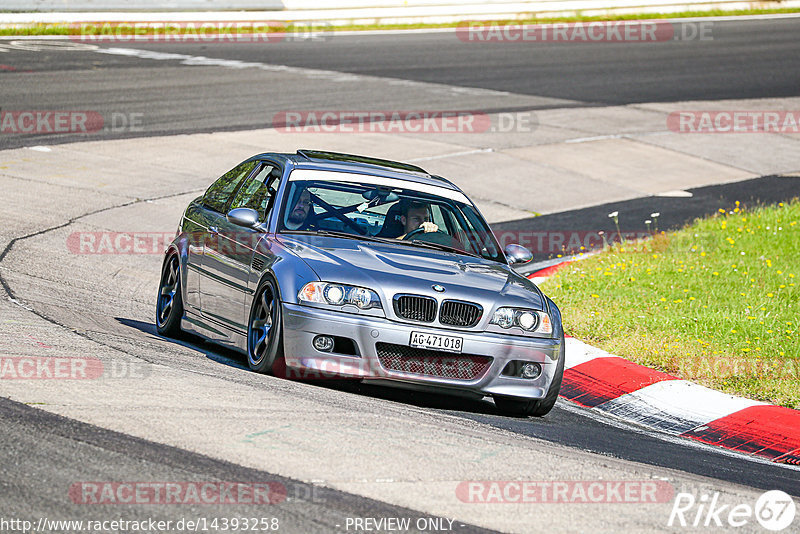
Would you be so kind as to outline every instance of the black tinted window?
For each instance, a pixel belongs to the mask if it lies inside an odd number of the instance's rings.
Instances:
[[[238,191],[230,207],[231,209],[241,207],[250,208],[256,210],[263,217],[264,217],[273,195],[277,192],[278,183],[282,174],[281,169],[272,164],[264,164],[261,169],[248,180],[245,183]]]
[[[207,207],[221,213],[224,212],[226,205],[237,188],[242,181],[252,170],[256,166],[256,161],[250,161],[242,164],[227,172],[214,183],[206,192],[202,203]]]

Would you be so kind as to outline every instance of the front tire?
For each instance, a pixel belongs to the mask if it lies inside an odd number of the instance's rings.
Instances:
[[[176,338],[181,334],[180,324],[184,311],[182,296],[182,290],[179,255],[171,254],[164,263],[156,304],[156,320],[157,332],[161,335]]]
[[[507,414],[511,415],[524,417],[531,416],[541,417],[549,413],[554,406],[558,397],[562,383],[565,364],[565,341],[562,333],[561,342],[561,346],[555,375],[546,396],[541,399],[525,400],[507,397],[495,397],[494,400],[498,409]]]
[[[282,324],[282,317],[278,286],[272,278],[265,278],[259,285],[255,295],[248,324],[247,347],[248,365],[255,372],[266,374],[274,374],[276,360],[282,359],[283,355]]]

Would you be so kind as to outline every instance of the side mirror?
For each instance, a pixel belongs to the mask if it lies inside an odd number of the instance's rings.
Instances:
[[[229,222],[236,225],[248,228],[255,228],[259,223],[259,216],[257,211],[250,208],[234,208],[228,212],[226,217]]]
[[[510,244],[505,247],[504,252],[510,265],[527,263],[531,261],[533,257],[532,253],[526,248],[517,244]]]

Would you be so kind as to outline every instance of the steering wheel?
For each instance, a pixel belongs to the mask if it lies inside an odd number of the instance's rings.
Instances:
[[[436,237],[438,233],[439,237],[444,236],[448,238],[450,237],[448,234],[440,230],[436,230],[435,232],[425,232],[424,228],[419,228],[408,233],[402,240],[410,240],[416,238],[421,234],[431,237],[430,241],[437,242]],[[428,241],[425,239],[420,239],[423,241]]]
[[[323,212],[315,215],[310,215],[309,218],[308,226],[319,229],[319,221],[326,219],[333,215],[355,231],[359,235],[367,235],[367,231],[358,226],[354,221],[334,209],[333,211],[329,210]]]

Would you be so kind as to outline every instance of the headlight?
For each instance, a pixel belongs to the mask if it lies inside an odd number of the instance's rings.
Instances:
[[[363,310],[382,307],[379,296],[372,290],[365,288],[333,283],[327,282],[309,282],[298,292],[298,301],[304,302],[342,306],[348,304],[354,305]]]
[[[552,324],[548,314],[542,311],[513,308],[505,307],[501,307],[496,310],[489,324],[494,324],[506,329],[516,326],[528,332],[544,334],[552,334]]]
[[[510,328],[514,323],[514,310],[510,308],[499,308],[495,313],[491,321],[492,324],[496,324],[504,328]]]
[[[329,304],[336,305],[343,305],[345,298],[345,291],[343,287],[338,285],[328,284],[323,290],[323,295],[325,299]]]

